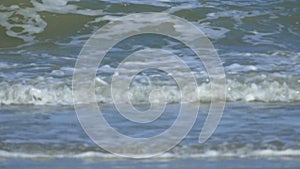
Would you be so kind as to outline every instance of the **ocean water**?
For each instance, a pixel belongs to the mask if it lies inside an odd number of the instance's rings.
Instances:
[[[284,0],[280,1],[270,0],[239,1],[161,0],[110,0],[1,0],[0,5],[0,163],[1,168],[18,168],[18,164],[36,168],[42,164],[45,169],[63,165],[70,167],[72,163],[88,167],[111,168],[116,165],[121,169],[123,165],[129,168],[156,168],[197,168],[202,165],[206,168],[217,168],[221,166],[229,168],[296,168],[300,166],[300,113],[300,2],[296,0]],[[211,99],[210,78],[201,61],[185,46],[179,42],[165,36],[149,34],[133,36],[117,44],[103,59],[96,74],[95,83],[96,99],[106,118],[119,132],[135,137],[146,137],[158,134],[167,129],[174,121],[178,112],[181,93],[172,76],[163,72],[152,70],[142,72],[135,76],[129,90],[130,102],[138,109],[149,109],[149,96],[152,90],[163,89],[155,93],[157,98],[165,97],[168,104],[163,116],[154,124],[138,124],[125,120],[119,116],[112,99],[110,85],[112,76],[116,68],[125,57],[141,49],[154,48],[172,50],[187,63],[196,78],[198,86],[197,91],[189,90],[187,104],[193,106],[200,103],[200,108],[196,123],[186,138],[171,150],[154,158],[138,161],[120,158],[107,152],[91,141],[79,124],[73,105],[72,84],[73,73],[77,57],[90,36],[107,23],[125,15],[143,12],[161,12],[170,14],[186,19],[204,32],[213,44],[221,59],[226,76],[227,101],[222,119],[216,131],[208,141],[202,144],[198,144],[198,138],[209,108]],[[141,59],[127,65],[128,71],[149,63],[146,56],[140,56]],[[167,66],[172,67],[172,60],[162,60]],[[152,62],[163,62],[158,58],[153,58]]]

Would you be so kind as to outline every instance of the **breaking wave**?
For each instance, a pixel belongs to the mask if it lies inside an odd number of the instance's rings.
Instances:
[[[13,84],[6,82],[0,82],[0,104],[7,105],[19,104],[48,105],[53,105],[57,104],[66,105],[73,105],[72,89],[70,84],[62,83],[37,83],[27,84],[17,83]],[[279,81],[268,81],[245,83],[230,79],[227,82],[227,101],[234,102],[238,101],[245,102],[296,102],[300,101],[300,91],[295,87],[289,85],[285,82]],[[167,101],[169,103],[173,103],[180,102],[181,93],[177,86],[171,85],[165,85],[161,86],[155,85],[135,85],[131,87],[127,94],[129,95],[132,103],[135,104],[144,104],[148,102],[149,95],[151,91],[157,89],[161,92],[157,92],[155,98],[159,101],[163,96]],[[190,103],[197,102],[210,102],[212,98],[216,98],[219,96],[211,96],[210,91],[210,83],[200,83],[196,91],[189,91],[188,96]],[[97,78],[95,81],[96,86],[95,91],[97,101],[101,103],[113,103],[110,94],[110,85],[104,81]]]

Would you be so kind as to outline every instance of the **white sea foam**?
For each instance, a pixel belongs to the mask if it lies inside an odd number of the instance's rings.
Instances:
[[[279,158],[288,157],[300,157],[300,150],[287,149],[285,150],[276,150],[266,149],[264,150],[256,150],[252,151],[250,150],[246,152],[225,152],[213,150],[208,150],[202,153],[179,153],[181,154],[173,153],[164,153],[152,158],[156,159],[160,159],[189,158],[246,158],[269,157]],[[35,153],[15,152],[11,152],[0,150],[0,158],[12,158],[33,159],[37,159],[41,158],[45,159],[66,158],[73,158],[84,159],[95,158],[108,159],[106,158],[112,159],[116,159],[121,158],[110,153],[96,152],[91,151],[79,153],[55,153],[51,154],[43,153]]]
[[[0,5],[0,10],[4,10],[6,12],[1,12],[0,19],[0,25],[6,28],[6,33],[8,36],[20,38],[24,40],[25,41],[29,41],[33,40],[35,34],[37,34],[43,32],[47,25],[47,24],[40,16],[34,8],[21,8],[21,7],[17,5],[13,5],[9,7],[6,7],[2,5]]]
[[[8,105],[15,104],[56,105],[57,104],[66,105],[72,105],[73,103],[71,84],[67,84],[63,82],[55,82],[50,80],[46,81],[42,79],[38,78],[29,84],[1,82],[0,85],[0,104]],[[239,81],[228,78],[227,83],[228,90],[227,95],[227,101],[234,102],[236,101],[249,102],[257,101],[262,102],[296,102],[300,101],[300,90],[292,87],[285,82],[275,81],[249,82],[243,83]],[[168,85],[162,84],[162,86],[154,85],[150,85],[134,84],[125,94],[129,94],[132,104],[141,104],[148,103],[149,94],[153,90],[157,89],[161,92],[157,92],[155,98],[159,101],[163,96],[169,103],[180,102],[181,93],[177,87],[173,85]],[[211,96],[210,87],[210,83],[203,83],[198,86],[196,91],[189,90],[188,85],[183,89],[187,91],[189,100],[185,100],[190,103],[197,102],[210,102],[211,99],[218,99],[218,96]],[[108,103],[112,103],[112,100],[110,96],[110,87],[109,83],[98,77],[94,80],[96,85],[95,91],[96,97],[98,102]],[[53,72],[60,76],[62,72]]]
[[[64,105],[68,105],[72,104],[72,100],[71,89],[66,85],[62,85],[43,87],[38,87],[30,85],[17,84],[1,83],[0,86],[0,104],[10,105],[13,104],[26,104],[43,105],[60,104]]]
[[[78,6],[68,3],[71,2],[75,2],[80,0],[44,0],[41,2],[35,0],[31,0],[31,2],[34,6],[36,11],[46,11],[54,13],[67,14],[78,14],[90,16],[96,16],[104,14],[102,13],[104,12],[100,9],[98,10],[86,9],[82,9],[78,8]]]
[[[4,27],[8,36],[22,39],[27,42],[34,40],[37,34],[43,33],[48,24],[46,21],[49,19],[39,13],[44,11],[49,12],[53,14],[77,14],[91,16],[96,16],[103,15],[103,11],[100,9],[96,10],[88,9],[81,9],[77,6],[69,3],[80,0],[45,0],[39,1],[35,0],[31,0],[32,6],[30,5],[25,7],[21,5],[14,5],[8,6],[0,5],[1,14],[0,17],[0,26]]]
[[[256,66],[252,65],[242,65],[235,63],[233,64],[232,64],[226,67],[226,70],[230,72],[241,72],[256,71],[258,68]]]

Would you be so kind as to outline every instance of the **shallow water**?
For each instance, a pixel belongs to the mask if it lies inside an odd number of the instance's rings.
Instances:
[[[1,168],[18,168],[17,163],[37,168],[40,164],[48,168],[55,168],[59,165],[77,167],[73,164],[90,168],[103,165],[107,168],[115,166],[159,168],[195,168],[200,165],[209,168],[232,168],[232,163],[237,164],[236,168],[295,168],[300,166],[299,158],[300,154],[299,112],[300,104],[300,2],[296,0],[276,1],[272,0],[238,1],[231,2],[222,1],[176,0],[131,0],[125,1],[113,0],[109,1],[77,0],[2,0],[0,4],[0,162]],[[174,39],[159,35],[148,34],[131,37],[114,46],[99,66],[95,80],[96,99],[104,113],[105,117],[119,132],[135,137],[144,137],[156,135],[167,129],[175,120],[178,110],[181,94],[174,80],[169,75],[159,71],[143,71],[135,77],[129,89],[130,102],[140,109],[149,109],[149,94],[155,89],[164,89],[157,93],[157,98],[165,97],[169,105],[161,118],[152,123],[143,125],[130,122],[120,116],[113,105],[113,101],[110,95],[110,86],[111,78],[116,68],[125,57],[132,53],[145,48],[155,48],[173,51],[190,67],[197,80],[198,87],[196,91],[189,90],[187,103],[191,106],[201,102],[200,111],[195,125],[186,138],[171,150],[157,157],[141,162],[119,158],[105,151],[93,143],[84,132],[77,120],[73,105],[72,88],[72,79],[75,63],[81,49],[91,35],[105,24],[125,15],[140,12],[163,12],[184,18],[202,30],[212,42],[219,55],[225,70],[227,82],[227,103],[222,120],[213,136],[203,144],[198,143],[199,134],[207,113],[211,99],[210,79],[201,61],[185,46]],[[141,59],[127,65],[128,71],[149,63],[148,56],[140,56]],[[172,60],[163,60],[167,67],[172,67]],[[153,58],[152,62],[163,62],[158,58]]]
[[[198,137],[204,121],[207,115],[207,105],[203,105],[200,111],[196,122],[193,128],[184,140],[168,152],[153,159],[200,158],[200,159],[221,158],[286,158],[297,159],[300,155],[299,143],[300,135],[298,128],[300,127],[299,120],[299,104],[293,104],[239,103],[229,103],[226,108],[222,119],[217,129],[214,134],[205,144],[198,144]],[[119,158],[105,151],[92,142],[84,132],[79,123],[72,107],[42,106],[3,106],[0,113],[1,125],[1,158],[50,159],[63,158],[94,159],[119,159]],[[165,114],[150,125],[134,123],[124,119],[124,117],[117,115],[117,111],[112,109],[113,105],[102,105],[103,112],[105,117],[116,130],[131,137],[144,138],[158,134],[167,129],[173,122],[176,118],[176,113],[178,110],[178,105],[172,105],[167,108]],[[111,140],[112,143],[116,140]]]

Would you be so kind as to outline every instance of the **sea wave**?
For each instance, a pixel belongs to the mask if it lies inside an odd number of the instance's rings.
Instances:
[[[72,89],[70,84],[64,83],[39,83],[37,82],[29,84],[16,83],[0,82],[0,104],[5,105],[25,105],[29,104],[38,105],[54,105],[58,104],[63,105],[72,105],[73,103]],[[300,102],[300,92],[296,85],[289,85],[285,82],[273,80],[267,80],[259,82],[243,82],[232,79],[227,79],[227,101],[232,102],[240,101],[241,102]],[[176,85],[164,85],[160,86],[156,85],[146,85],[141,84],[132,86],[126,93],[130,96],[131,103],[136,104],[143,104],[148,103],[149,95],[153,90],[159,90],[156,94],[155,98],[158,102],[163,98],[169,103],[181,102],[181,93]],[[219,97],[211,95],[210,83],[200,83],[197,88],[196,91],[188,90],[187,102],[192,103],[201,102],[206,103],[211,101],[211,99],[216,99]],[[95,88],[95,94],[98,102],[103,103],[113,103],[110,93],[111,89],[109,84],[97,77],[95,80],[96,87]]]
[[[195,154],[188,154],[164,153],[152,158],[156,159],[166,159],[197,158],[246,158],[269,157],[277,158],[288,157],[300,157],[300,150],[287,149],[285,150],[277,150],[265,149],[263,150],[258,150],[246,152],[225,152],[213,150],[209,150],[203,153]],[[33,153],[15,152],[11,152],[0,150],[0,158],[11,158],[34,159],[52,159],[67,158],[90,159],[95,158],[100,159],[120,159],[121,157],[108,153],[90,151],[86,152],[78,153],[59,153],[55,154],[39,153]]]
[[[90,35],[103,24],[103,20],[109,20],[114,17],[128,14],[134,12],[166,12],[181,17],[199,24],[199,26],[211,39],[222,39],[231,45],[230,38],[233,35],[237,42],[242,41],[255,45],[259,44],[284,46],[281,42],[285,39],[272,37],[277,34],[284,35],[289,35],[291,39],[299,37],[299,28],[297,19],[291,21],[288,16],[295,19],[299,15],[296,2],[291,1],[287,2],[260,2],[258,7],[257,4],[245,5],[244,1],[237,1],[233,3],[220,1],[221,2],[204,2],[180,0],[171,2],[159,0],[153,1],[148,0],[138,1],[137,0],[123,1],[116,0],[112,1],[93,1],[71,0],[25,0],[20,5],[17,1],[13,0],[8,3],[4,1],[0,6],[0,25],[5,29],[5,33],[8,37],[4,37],[6,41],[16,41],[9,37],[21,39],[26,42],[34,40],[43,40],[53,38],[57,35],[61,38],[75,35]],[[286,23],[289,23],[288,28]],[[253,25],[258,25],[253,28]],[[239,34],[243,36],[236,36]]]

